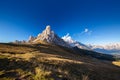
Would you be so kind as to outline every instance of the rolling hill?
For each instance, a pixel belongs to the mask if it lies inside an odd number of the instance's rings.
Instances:
[[[119,61],[106,60],[97,58],[98,57],[91,56],[90,52],[91,53],[96,54],[94,53],[86,50],[70,49],[66,47],[60,46],[55,45],[44,42],[39,42],[41,43],[33,44],[21,44],[5,43],[1,43],[0,46],[0,80],[119,80],[120,78],[120,68]],[[89,53],[89,55],[87,54],[85,53]]]

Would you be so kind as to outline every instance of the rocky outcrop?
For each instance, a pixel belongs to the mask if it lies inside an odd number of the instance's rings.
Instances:
[[[31,42],[29,43],[33,42],[36,38],[32,36],[29,36],[28,42]]]

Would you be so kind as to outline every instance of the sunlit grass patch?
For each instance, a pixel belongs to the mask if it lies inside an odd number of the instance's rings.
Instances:
[[[113,61],[112,63],[117,66],[120,66],[120,61]]]

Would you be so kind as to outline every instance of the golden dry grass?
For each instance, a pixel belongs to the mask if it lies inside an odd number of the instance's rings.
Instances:
[[[113,61],[112,63],[115,65],[120,67],[120,61]]]
[[[76,54],[72,53],[72,51],[69,51],[58,46],[48,44],[44,44],[42,43],[40,44],[0,44],[0,80],[13,80],[17,79],[22,80],[119,80],[120,78],[119,73],[120,75],[120,67],[115,66],[117,63],[119,66],[119,62],[115,62],[105,61],[100,60],[87,56],[83,56]]]

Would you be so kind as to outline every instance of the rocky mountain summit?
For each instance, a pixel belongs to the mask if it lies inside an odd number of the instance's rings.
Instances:
[[[53,44],[62,46],[67,47],[72,47],[68,44],[62,39],[58,36],[56,36],[58,35],[53,32],[55,31],[52,31],[50,26],[49,25],[45,27],[47,28],[41,33],[40,32],[36,38],[31,36],[30,37],[28,42],[32,43],[36,43],[42,41]]]

